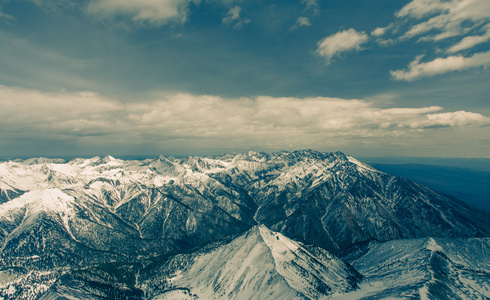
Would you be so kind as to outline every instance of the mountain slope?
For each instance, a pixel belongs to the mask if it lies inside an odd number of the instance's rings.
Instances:
[[[438,238],[424,238],[412,240],[399,240],[382,243],[373,242],[365,249],[366,253],[357,258],[350,257],[354,266],[365,278],[358,290],[345,294],[336,294],[331,297],[335,299],[385,299],[408,298],[433,299],[488,299],[490,295],[490,239],[486,238],[456,239]]]
[[[224,184],[236,189],[243,189],[251,195],[259,206],[255,220],[292,238],[315,244],[335,252],[339,251],[355,243],[372,239],[383,241],[394,239],[430,236],[453,237],[488,236],[490,231],[489,215],[476,212],[456,199],[438,194],[425,187],[397,176],[393,176],[380,172],[341,153],[322,153],[311,151],[297,151],[271,154],[252,154],[234,157],[235,166],[211,175]]]
[[[223,241],[209,245],[192,253],[180,254],[161,261],[155,259],[153,265],[141,268],[134,272],[139,280],[134,284],[150,299],[169,299],[175,297],[206,299],[318,299],[330,294],[347,292],[355,288],[361,277],[355,270],[321,248],[312,247],[308,248],[287,238],[281,234],[270,231],[264,226],[256,226],[230,241]],[[59,297],[85,299],[95,298],[99,295],[119,293],[124,290],[113,283],[103,281],[102,273],[85,271],[86,276],[75,275],[65,276],[41,299],[55,299]],[[136,299],[143,294],[131,287],[126,287],[127,294]],[[96,273],[99,274],[99,289],[93,284]],[[107,288],[112,284],[112,289]]]
[[[229,299],[282,299],[304,298],[317,299],[334,291],[345,291],[353,289],[359,276],[353,269],[346,266],[343,262],[318,248],[314,250],[320,255],[315,255],[299,244],[287,238],[281,234],[270,231],[263,226],[253,228],[227,245],[222,246],[208,253],[196,257],[189,268],[181,272],[176,272],[175,276],[168,279],[174,286],[189,288],[191,292],[206,300],[215,297],[221,297]]]

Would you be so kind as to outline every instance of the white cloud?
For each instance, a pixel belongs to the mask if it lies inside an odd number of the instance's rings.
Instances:
[[[225,24],[230,24],[234,23],[234,28],[240,28],[244,25],[248,24],[250,21],[249,19],[241,17],[241,12],[242,8],[240,6],[236,6],[232,8],[226,13],[226,16],[222,19],[222,23]]]
[[[361,45],[368,41],[368,35],[364,32],[358,32],[352,28],[347,30],[341,31],[333,35],[324,38],[318,42],[317,47],[316,54],[324,58],[327,65],[332,62],[332,58],[340,53],[352,51],[357,51],[361,50]]]
[[[303,0],[301,1],[305,6],[304,10],[303,8],[303,13],[309,15],[312,17],[318,15],[320,12],[319,7],[318,0]],[[312,24],[309,17],[301,16],[297,18],[295,24],[289,29],[295,29],[300,27],[311,26]]]
[[[304,11],[310,11],[314,14],[312,15],[317,15],[320,13],[319,6],[319,0],[301,0],[303,1],[301,2],[305,4],[305,8]]]
[[[455,53],[464,50],[472,48],[477,45],[483,43],[490,41],[490,24],[485,27],[486,31],[483,35],[478,35],[468,36],[464,38],[459,42],[448,49],[449,54],[450,53]]]
[[[436,106],[417,108],[397,108],[383,109],[366,100],[331,98],[326,97],[300,98],[287,97],[281,98],[262,96],[251,98],[227,99],[218,96],[185,94],[163,95],[155,100],[150,101],[123,103],[91,92],[71,93],[45,93],[40,91],[0,86],[0,125],[2,129],[0,140],[15,138],[20,139],[70,139],[81,142],[94,141],[104,144],[114,141],[122,141],[127,147],[170,140],[200,145],[208,143],[225,149],[232,140],[234,146],[247,148],[251,145],[271,145],[277,148],[291,147],[295,148],[316,147],[324,144],[326,140],[340,140],[355,144],[358,138],[398,137],[432,128],[443,127],[447,128],[456,127],[481,126],[490,124],[490,119],[480,114],[466,111],[442,112],[443,108]]]
[[[407,70],[401,70],[391,71],[392,77],[397,80],[402,80],[411,81],[425,77],[428,77],[443,74],[454,71],[459,71],[476,67],[486,67],[490,66],[490,51],[477,53],[469,57],[465,57],[460,55],[443,58],[437,58],[428,62],[420,62],[422,56],[420,56],[410,63]]]
[[[186,20],[188,11],[188,7],[191,2],[200,2],[197,0],[141,0],[137,1],[131,0],[91,0],[88,5],[87,9],[89,13],[105,17],[117,16],[118,15],[130,16],[134,22],[147,23],[153,25],[161,25],[169,22],[170,21],[182,22]]]
[[[393,29],[395,25],[392,23],[385,27],[378,27],[371,31],[371,36],[375,38],[375,40],[380,46],[385,47],[391,46],[395,43],[393,39],[387,38],[382,38],[390,32],[394,30]]]
[[[490,14],[488,10],[490,6],[486,0],[413,0],[403,7],[396,15],[398,17],[408,17],[420,19],[429,16],[433,16],[448,15],[450,21],[455,21],[455,19],[468,19],[476,21],[488,18]]]
[[[380,37],[380,36],[384,35],[389,28],[387,27],[377,27],[376,29],[371,32],[371,35],[378,37]]]
[[[413,0],[399,11],[396,15],[399,18],[411,20],[415,20],[415,24],[404,34],[403,38],[409,38],[420,35],[426,34],[425,40],[433,39],[435,41],[460,35],[465,35],[470,31],[476,28],[480,25],[490,20],[490,1],[484,0],[450,0],[446,1],[438,0]],[[433,31],[440,32],[433,35]]]
[[[296,21],[295,25],[293,27],[310,26],[311,26],[311,22],[310,22],[309,18],[305,17],[299,17]]]
[[[424,46],[433,47],[433,53],[439,56],[444,53],[452,54],[465,50],[472,50],[476,46],[490,41],[490,1],[486,0],[413,0],[404,6],[395,14],[396,20],[385,27],[378,27],[371,32],[371,36],[376,38],[376,42],[381,46],[390,46],[396,43],[403,42],[416,38],[416,42],[424,42]],[[407,70],[401,70],[391,71],[392,77],[398,80],[412,80],[477,67],[488,67],[488,52],[475,53],[471,54],[445,57],[440,57],[425,63],[420,63],[420,57],[416,58],[407,66]],[[424,52],[428,52],[426,48]]]
[[[405,17],[410,16],[416,18],[420,18],[424,16],[434,14],[434,13],[448,11],[451,7],[453,1],[449,1],[431,0],[413,0],[404,6],[396,15],[399,17]]]
[[[302,2],[306,5],[306,9],[315,8],[316,8],[320,5],[318,5],[318,0],[302,0]]]
[[[478,113],[469,112],[465,111],[457,111],[455,112],[433,114],[426,115],[427,119],[423,122],[410,124],[412,128],[417,127],[435,127],[460,126],[479,125],[489,121],[484,116]]]

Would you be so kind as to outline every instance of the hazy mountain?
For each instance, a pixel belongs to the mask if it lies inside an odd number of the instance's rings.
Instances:
[[[489,213],[490,209],[490,171],[479,171],[471,169],[471,165],[467,167],[457,167],[436,165],[416,164],[374,163],[376,164],[369,164],[384,172],[398,175],[425,185],[434,190],[441,193],[453,196],[471,206]]]

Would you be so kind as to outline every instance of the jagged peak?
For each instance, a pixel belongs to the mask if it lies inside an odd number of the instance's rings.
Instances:
[[[194,265],[176,277],[171,279],[177,286],[181,285],[189,287],[198,295],[208,299],[212,295],[219,295],[233,299],[248,298],[253,295],[252,299],[265,299],[278,292],[286,299],[295,298],[301,295],[309,299],[318,299],[327,295],[333,291],[345,292],[355,288],[356,282],[348,279],[352,276],[356,277],[357,273],[348,267],[341,261],[333,256],[313,254],[299,244],[279,233],[273,231],[262,225],[256,225],[230,242],[216,247],[212,247],[210,251],[200,253],[199,258],[194,261]],[[312,275],[305,277],[305,272]],[[273,299],[282,298],[276,295]],[[262,291],[263,295],[255,294]],[[220,284],[216,285],[218,279]]]
[[[442,252],[443,250],[443,248],[439,245],[438,244],[434,238],[430,237],[429,237],[425,243],[424,246],[425,249],[428,250],[435,252]]]
[[[107,155],[101,160],[105,163],[108,163],[112,161],[113,161],[117,160],[112,156],[111,155]]]
[[[46,175],[50,174],[52,170],[51,169],[46,163],[44,163],[39,170],[44,174]]]
[[[102,163],[102,158],[98,156],[93,156],[95,157],[89,158],[90,159],[86,160],[86,164],[92,166],[98,165],[98,164]]]
[[[269,154],[265,152],[259,152],[251,150],[246,153],[247,156],[258,160],[262,160],[267,157],[268,157]]]
[[[157,172],[161,174],[166,174],[174,176],[177,176],[185,174],[185,170],[184,169],[181,165],[180,163],[169,160],[168,158],[162,155],[160,155],[160,156],[152,161],[149,165],[150,169],[152,169]]]
[[[44,164],[55,163],[59,164],[67,162],[64,159],[60,158],[52,158],[38,157],[36,158],[31,158],[23,160],[14,160],[14,162],[17,162],[26,165],[33,165]]]

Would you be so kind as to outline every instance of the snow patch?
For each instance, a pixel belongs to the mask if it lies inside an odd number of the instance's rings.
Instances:
[[[380,173],[383,173],[378,170],[377,170],[370,166],[364,163],[363,163],[351,156],[347,156],[347,158],[349,161],[350,162],[356,165],[357,165],[359,171],[370,170],[368,171]]]
[[[426,249],[431,251],[438,252],[436,251],[442,252],[443,250],[443,248],[439,245],[437,243],[433,238],[429,238],[426,244],[425,245]]]

